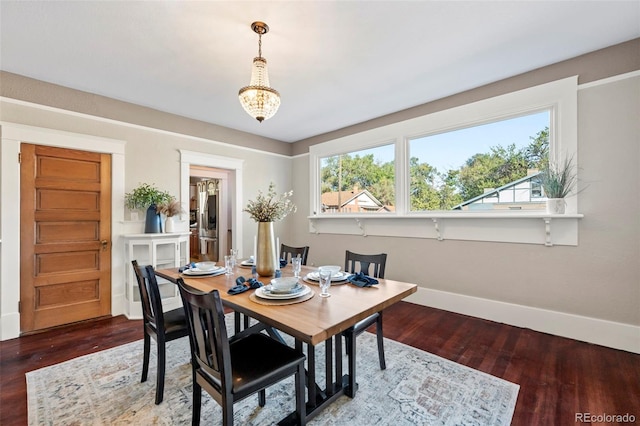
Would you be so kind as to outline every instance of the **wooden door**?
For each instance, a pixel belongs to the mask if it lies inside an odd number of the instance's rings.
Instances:
[[[22,143],[21,148],[21,225],[20,306],[21,332],[24,333],[111,314],[111,158],[109,154],[103,154]]]

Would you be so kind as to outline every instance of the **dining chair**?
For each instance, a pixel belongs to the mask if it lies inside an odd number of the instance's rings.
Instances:
[[[188,336],[188,327],[183,308],[179,308],[169,311],[163,312],[161,297],[153,266],[139,266],[135,259],[132,263],[138,284],[142,306],[144,338],[143,365],[141,382],[147,381],[150,353],[150,339],[153,338],[157,344],[157,371],[155,404],[160,404],[163,398],[166,356],[166,342]]]
[[[294,247],[283,244],[281,244],[280,251],[280,259],[286,259],[288,264],[291,262],[291,258],[299,255],[302,259],[302,265],[306,265],[307,263],[308,254],[309,250],[309,246],[298,247]]]
[[[188,287],[180,277],[177,281],[188,321],[192,358],[193,395],[192,414],[192,425],[198,425],[200,420],[202,388],[222,407],[222,425],[232,425],[234,420],[233,411],[234,403],[258,392],[259,406],[263,407],[266,403],[265,388],[293,375],[295,376],[296,413],[298,424],[306,425],[305,378],[304,364],[306,357],[302,352],[279,342],[261,333],[239,334],[228,338],[224,312],[219,293],[216,289],[209,293],[203,293]]]
[[[352,273],[361,272],[368,276],[384,279],[387,253],[375,254],[359,254],[346,250],[344,271]],[[342,332],[346,340],[346,347],[348,352],[354,343],[355,345],[355,338],[375,323],[380,367],[382,370],[386,369],[383,341],[383,313],[380,311],[360,321],[350,328]],[[370,267],[373,267],[371,274]]]

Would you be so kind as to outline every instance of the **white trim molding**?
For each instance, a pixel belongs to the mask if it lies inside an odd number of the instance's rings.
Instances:
[[[231,199],[229,201],[233,207],[232,209],[230,229],[233,229],[231,246],[239,249],[239,256],[244,256],[242,244],[243,238],[242,220],[243,180],[243,168],[244,160],[230,157],[226,157],[179,149],[181,160],[180,182],[181,194],[180,198],[183,205],[189,206],[190,165],[209,167],[231,171],[229,186],[230,186],[232,193]]]
[[[567,313],[481,298],[421,287],[419,287],[417,292],[405,299],[405,301],[448,311],[533,330],[640,354],[640,326],[621,323]]]

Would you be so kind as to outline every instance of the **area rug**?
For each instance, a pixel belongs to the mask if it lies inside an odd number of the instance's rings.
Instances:
[[[309,425],[509,425],[512,417],[519,389],[517,385],[397,342],[385,339],[387,370],[379,370],[375,335],[365,332],[357,338],[357,380],[359,388],[354,400],[343,395],[311,421]],[[29,425],[181,425],[191,423],[192,392],[188,339],[184,338],[167,343],[167,364],[164,399],[160,405],[154,405],[156,370],[155,347],[152,343],[152,356],[147,383],[140,383],[143,345],[142,340],[27,373],[28,413]],[[259,408],[257,397],[250,397],[233,405],[236,425],[273,425],[295,409],[293,379],[288,379],[267,389],[267,405]],[[221,408],[203,391],[201,424],[221,424]],[[318,346],[316,353],[318,383],[324,383],[324,347]]]

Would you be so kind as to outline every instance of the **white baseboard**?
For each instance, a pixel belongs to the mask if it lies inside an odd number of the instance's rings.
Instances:
[[[113,316],[122,315],[126,315],[126,311],[125,309],[126,305],[126,301],[124,293],[119,293],[121,294],[112,295],[112,299],[111,314]]]
[[[532,307],[508,303],[420,287],[418,291],[404,301],[498,322],[560,336],[640,354],[640,327],[626,324]]]
[[[20,316],[18,312],[6,314],[1,316],[0,323],[0,339],[2,341],[19,337],[20,333]]]

